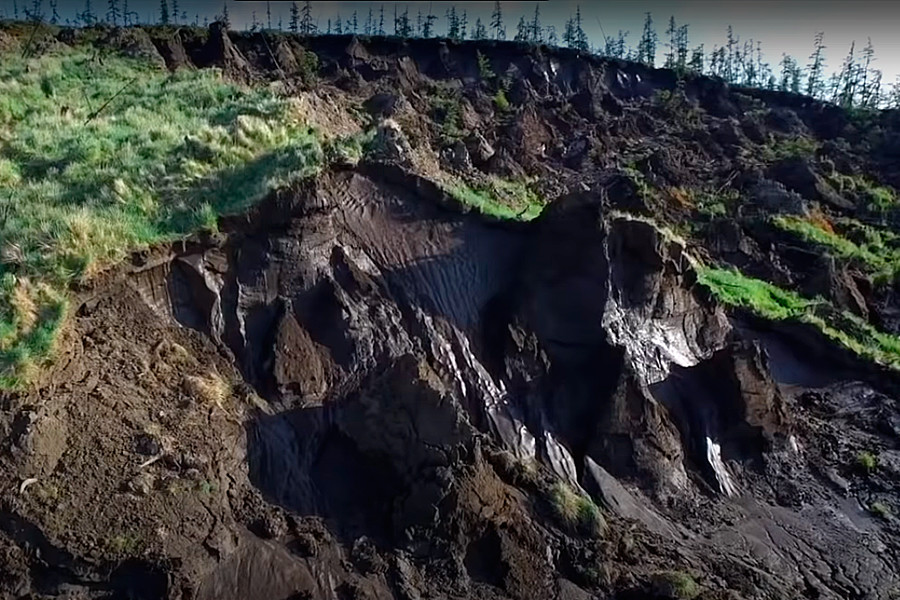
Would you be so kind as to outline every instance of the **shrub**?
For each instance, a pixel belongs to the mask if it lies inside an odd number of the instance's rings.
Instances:
[[[501,88],[495,94],[493,98],[494,105],[502,112],[507,112],[510,108],[510,104],[506,96],[505,90]]]
[[[496,77],[491,67],[490,60],[479,51],[477,51],[477,60],[480,77],[484,80],[490,82]]]

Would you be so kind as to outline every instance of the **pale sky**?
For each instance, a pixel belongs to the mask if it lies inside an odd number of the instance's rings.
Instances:
[[[594,45],[603,46],[602,31],[614,38],[619,29],[629,31],[628,44],[635,47],[640,36],[645,12],[652,13],[660,39],[659,62],[664,51],[664,33],[670,15],[674,15],[678,24],[688,23],[690,47],[703,43],[707,52],[724,42],[726,28],[730,23],[741,40],[752,38],[762,42],[764,57],[777,73],[782,52],[794,55],[804,67],[812,50],[813,37],[817,31],[825,31],[827,67],[829,71],[838,69],[852,42],[856,41],[859,51],[871,37],[875,49],[876,61],[873,66],[884,71],[883,83],[893,83],[900,74],[900,0],[655,0],[643,2],[636,0],[604,0],[600,2],[579,2],[564,0],[551,0],[543,2],[501,2],[508,37],[513,37],[519,16],[532,17],[536,5],[540,6],[543,25],[555,25],[559,35],[566,20],[580,3],[586,32]],[[394,5],[401,11],[408,6],[411,18],[420,10],[438,15],[437,32],[446,30],[445,12],[451,6],[467,10],[470,32],[478,16],[487,24],[494,5],[493,1],[449,2],[310,2],[320,28],[325,29],[327,19],[340,13],[345,19],[356,9],[361,26],[370,7],[376,12],[384,5],[388,32],[392,31]],[[233,28],[249,27],[252,11],[264,24],[267,2],[227,0]],[[221,12],[223,0],[180,0],[179,9],[187,12],[191,22],[198,13],[200,21]],[[159,0],[130,0],[130,9],[137,11],[143,20],[158,18]],[[280,16],[287,27],[291,1],[274,1],[270,2],[275,27]],[[59,0],[59,13],[65,18],[83,10],[85,0]],[[30,4],[33,0],[0,0],[0,14],[11,16],[13,3]],[[96,11],[105,11],[108,0],[92,0]]]

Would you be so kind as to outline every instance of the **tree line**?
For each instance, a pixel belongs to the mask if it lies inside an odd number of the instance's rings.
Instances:
[[[777,65],[765,61],[761,42],[750,39],[742,40],[730,24],[726,29],[724,42],[708,51],[702,43],[692,47],[689,41],[689,25],[670,17],[663,33],[662,45],[651,13],[645,13],[642,30],[635,46],[628,43],[630,32],[621,30],[594,43],[586,33],[580,5],[567,19],[561,33],[552,25],[542,23],[539,2],[530,17],[520,16],[513,35],[508,35],[502,3],[496,0],[489,21],[485,22],[479,17],[471,24],[466,10],[451,6],[443,15],[444,30],[438,31],[440,17],[429,10],[411,15],[407,7],[386,12],[384,4],[365,13],[336,14],[322,22],[315,15],[310,0],[291,3],[287,24],[280,18],[273,24],[270,2],[266,2],[265,20],[261,22],[255,11],[251,15],[250,31],[287,30],[304,36],[339,34],[428,38],[441,36],[457,40],[508,40],[570,48],[588,53],[673,69],[681,75],[692,73],[718,77],[731,84],[804,94],[848,108],[900,107],[900,77],[891,85],[884,84],[882,71],[878,69],[871,39],[860,50],[854,41],[839,68],[828,74],[824,31],[814,35],[811,53],[805,61],[784,53]],[[139,23],[138,14],[128,8],[128,0],[106,0],[105,14],[97,13],[91,0],[84,0],[84,10],[65,22],[70,25],[92,25],[102,21],[115,25],[134,25]],[[56,0],[49,0],[47,14],[40,0],[19,4],[20,0],[13,0],[14,19],[61,21]],[[195,14],[192,21],[177,0],[159,0],[158,24],[200,24],[200,14]],[[229,23],[228,5],[226,1],[214,19]],[[660,49],[663,61],[657,64]]]

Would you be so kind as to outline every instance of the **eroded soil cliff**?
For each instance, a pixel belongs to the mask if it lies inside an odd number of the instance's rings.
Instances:
[[[521,45],[227,35],[215,26],[209,31],[63,32],[47,46],[92,34],[98,47],[148,54],[174,68],[217,67],[256,86],[273,80],[300,100],[311,122],[336,140],[372,131],[360,161],[339,155],[315,177],[276,192],[246,214],[222,218],[218,231],[143,253],[82,289],[54,361],[31,390],[0,394],[0,590],[10,598],[560,598],[893,598],[900,589],[900,531],[893,512],[900,509],[900,412],[895,371],[801,318],[774,321],[757,311],[728,307],[700,279],[710,264],[735,266],[746,274],[823,301],[886,334],[898,333],[893,277],[877,277],[872,264],[773,223],[826,222],[833,233],[868,227],[891,234],[894,208],[873,207],[873,185],[900,187],[898,114],[880,113],[866,121],[800,97],[737,89],[706,78],[677,82],[674,73]],[[497,178],[528,181],[544,200],[534,220],[496,218],[471,208],[454,189],[476,190]]]

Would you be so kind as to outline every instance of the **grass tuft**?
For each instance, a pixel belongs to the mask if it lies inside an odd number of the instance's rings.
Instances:
[[[591,499],[580,494],[567,485],[561,482],[556,482],[550,490],[550,500],[555,513],[561,522],[571,529],[578,529],[590,536],[595,537],[602,536],[606,528],[606,523],[599,508]]]

